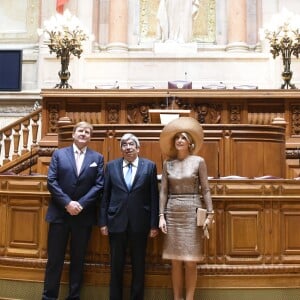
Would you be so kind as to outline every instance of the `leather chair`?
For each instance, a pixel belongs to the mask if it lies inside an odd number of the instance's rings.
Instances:
[[[168,89],[192,89],[192,81],[180,80],[177,80],[173,81],[168,81]]]

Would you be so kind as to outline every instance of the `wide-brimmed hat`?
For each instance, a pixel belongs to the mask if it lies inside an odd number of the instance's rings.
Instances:
[[[202,146],[203,140],[203,131],[202,127],[198,121],[194,118],[190,117],[180,117],[175,119],[167,124],[163,129],[160,135],[160,147],[162,153],[170,158],[176,157],[177,153],[174,143],[175,139],[175,134],[184,132],[189,134],[192,137],[194,146],[191,150],[191,154],[197,154]]]

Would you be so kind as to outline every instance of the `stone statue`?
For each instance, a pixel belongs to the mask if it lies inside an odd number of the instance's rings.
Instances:
[[[192,31],[193,19],[197,16],[199,9],[199,4],[200,0],[160,0],[157,14],[158,26],[158,36],[161,41],[175,41],[179,43],[186,43],[192,41]]]

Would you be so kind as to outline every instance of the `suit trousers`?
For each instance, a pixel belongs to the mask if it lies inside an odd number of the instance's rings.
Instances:
[[[109,233],[111,261],[110,295],[110,300],[123,300],[123,276],[126,259],[127,247],[129,250],[132,268],[132,276],[130,296],[130,300],[140,300],[144,299],[144,289],[145,267],[145,261],[148,233],[144,232],[135,233],[128,230],[126,232],[118,233]]]
[[[69,296],[65,299],[80,299],[80,288],[82,283],[83,275],[84,261],[89,239],[90,237],[92,227],[79,225],[74,222],[70,222],[66,223],[49,223],[48,242],[48,258],[45,275],[43,295],[42,300],[50,300],[58,299],[61,275],[63,268],[66,250],[69,239],[70,239],[70,254],[69,287]]]

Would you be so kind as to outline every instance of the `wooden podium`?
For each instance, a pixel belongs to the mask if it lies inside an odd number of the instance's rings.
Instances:
[[[149,112],[151,123],[159,123],[165,125],[171,121],[179,117],[186,116],[190,116],[191,110],[179,109],[149,109]]]

